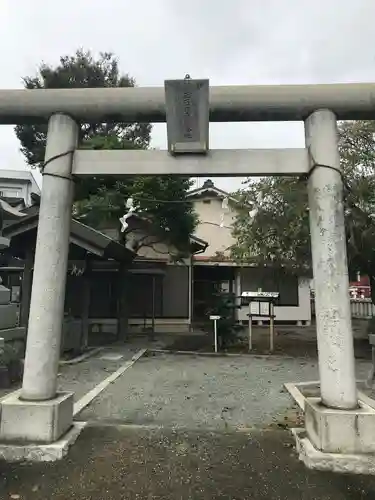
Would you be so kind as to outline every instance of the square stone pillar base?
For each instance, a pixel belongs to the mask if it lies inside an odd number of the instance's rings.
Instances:
[[[364,402],[359,400],[359,408],[352,410],[337,410],[324,407],[321,403],[320,398],[305,398],[305,429],[294,429],[293,432],[296,438],[297,449],[300,459],[311,469],[367,474],[375,474],[375,409]]]
[[[3,398],[1,405],[0,441],[4,442],[23,443],[41,443],[46,444],[55,442],[73,426],[73,393],[67,392],[59,392],[54,399],[45,401],[24,401],[19,398],[21,391],[17,391]]]
[[[328,408],[322,405],[319,398],[306,398],[305,405],[305,427],[307,435],[316,449],[329,453],[344,453],[348,454],[367,453],[375,453],[375,410],[362,401],[359,401],[359,408],[352,410],[337,410]]]

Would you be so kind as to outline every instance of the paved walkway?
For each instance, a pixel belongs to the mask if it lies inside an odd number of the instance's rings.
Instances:
[[[193,432],[102,427],[86,429],[65,460],[59,463],[31,465],[13,465],[0,463],[0,499],[43,500],[126,500],[222,500],[373,500],[375,496],[375,477],[370,477],[338,475],[307,470],[296,458],[290,434],[285,431],[252,432],[248,435],[243,433]]]

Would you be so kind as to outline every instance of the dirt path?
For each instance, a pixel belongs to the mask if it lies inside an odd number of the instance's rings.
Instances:
[[[375,478],[371,477],[337,475],[307,470],[296,458],[290,434],[284,431],[253,432],[249,435],[241,433],[203,433],[105,427],[92,427],[84,431],[67,459],[53,464],[23,465],[12,465],[0,463],[0,499],[43,500],[111,500],[134,499],[213,500],[219,499],[242,500],[254,499],[261,500],[368,500],[375,498]]]

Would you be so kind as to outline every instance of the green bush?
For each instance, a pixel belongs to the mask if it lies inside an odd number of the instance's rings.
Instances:
[[[218,293],[214,295],[213,306],[207,310],[207,316],[216,315],[222,317],[217,322],[218,341],[220,348],[225,348],[237,342],[239,337],[239,334],[242,329],[241,325],[236,325],[234,318],[234,312],[237,307],[235,303],[237,297],[232,293]]]
[[[21,350],[19,346],[17,344],[13,345],[9,343],[6,343],[3,348],[0,348],[0,366],[7,367],[13,362],[18,361],[22,358],[23,352],[22,354],[23,349]]]

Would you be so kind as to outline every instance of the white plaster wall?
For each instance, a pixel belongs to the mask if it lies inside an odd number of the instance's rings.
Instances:
[[[10,171],[12,170],[0,170],[0,191],[3,191],[3,196],[10,197],[23,197],[26,206],[30,206],[32,201],[31,198],[31,194],[34,193],[39,195],[41,194],[39,186],[37,185],[31,172],[18,170]]]
[[[216,252],[220,252],[229,257],[230,253],[229,247],[235,243],[235,241],[231,234],[232,230],[231,228],[235,218],[235,212],[229,207],[224,212],[224,227],[220,227],[221,220],[221,216],[223,212],[222,205],[222,200],[212,197],[193,200],[195,210],[199,218],[199,222],[194,234],[208,243],[209,245],[205,252],[199,255],[208,257],[215,256]],[[210,201],[210,203],[204,203],[205,200]]]
[[[295,322],[300,321],[307,322],[311,322],[311,312],[310,291],[309,280],[302,278],[298,278],[298,286],[299,306],[295,307],[285,306],[275,307],[275,321]],[[238,317],[240,321],[247,321],[248,317],[249,307],[244,305],[239,311]],[[254,320],[260,320],[263,318],[254,318]]]
[[[190,323],[188,319],[159,319],[155,319],[155,333],[184,334],[190,331]],[[100,329],[106,333],[116,335],[117,333],[117,319],[90,318],[89,323],[92,327],[92,331],[96,332]],[[129,321],[128,334],[144,334],[143,330],[144,324],[144,319],[136,318],[130,318]],[[150,327],[151,325],[151,321],[149,318],[145,326]]]
[[[29,205],[31,201],[30,194],[30,190],[27,188],[29,183],[31,187],[31,183],[26,182],[14,181],[6,179],[0,179],[0,190],[4,197],[21,197],[25,200],[25,204]]]
[[[298,283],[299,307],[275,307],[276,320],[283,321],[311,321],[311,311],[310,290],[309,281],[303,278],[299,278]]]

